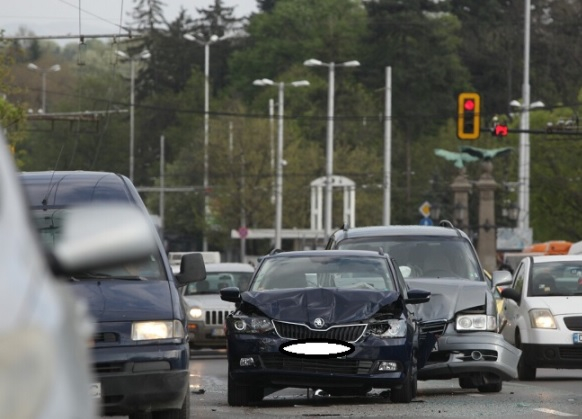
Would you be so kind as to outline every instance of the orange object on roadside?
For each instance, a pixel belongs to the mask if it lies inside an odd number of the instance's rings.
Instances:
[[[553,241],[549,241],[541,243],[535,243],[530,246],[523,249],[523,252],[527,252],[529,253],[534,252],[538,252],[543,253],[547,255],[555,255],[568,254],[572,243],[568,241],[558,240]]]

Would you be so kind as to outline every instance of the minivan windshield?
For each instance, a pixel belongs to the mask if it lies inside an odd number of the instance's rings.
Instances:
[[[106,268],[75,275],[74,280],[93,279],[114,279],[142,280],[165,279],[159,255],[151,254],[148,257],[142,260]],[[46,248],[51,249],[59,242],[62,232],[62,223],[68,212],[74,211],[74,208],[58,208],[60,209],[32,210],[31,213],[41,238],[42,243]]]
[[[454,278],[481,281],[485,280],[479,265],[477,256],[468,242],[456,237],[447,238],[441,237],[413,236],[386,236],[384,237],[365,237],[344,239],[337,244],[337,248],[341,250],[370,250],[377,251],[381,248],[397,261],[405,278]]]

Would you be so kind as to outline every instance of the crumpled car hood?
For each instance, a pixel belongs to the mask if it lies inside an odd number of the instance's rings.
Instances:
[[[353,290],[332,288],[310,288],[306,289],[290,289],[266,291],[251,291],[242,293],[241,297],[244,303],[252,305],[269,317],[276,320],[313,325],[313,321],[317,318],[322,318],[328,326],[366,320],[376,313],[382,307],[396,301],[399,297],[399,293],[391,291],[365,290],[357,289]]]
[[[468,309],[480,306],[492,304],[492,298],[487,297],[489,291],[486,283],[468,280],[450,279],[432,279],[417,278],[406,280],[411,289],[423,289],[431,292],[430,301],[417,306],[417,318],[421,321],[444,319],[448,320],[453,319],[456,313]],[[491,313],[489,306],[486,312]]]

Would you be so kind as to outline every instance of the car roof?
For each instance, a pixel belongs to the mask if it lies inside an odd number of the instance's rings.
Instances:
[[[582,255],[565,254],[567,255],[550,255],[536,256],[532,256],[532,260],[535,265],[535,263],[556,262],[582,262]]]
[[[30,204],[33,208],[44,206],[66,206],[97,201],[103,201],[130,202],[135,203],[139,201],[129,187],[130,182],[125,176],[110,172],[84,171],[41,171],[37,172],[20,172],[20,179],[23,184]]]
[[[254,272],[254,267],[249,264],[245,263],[235,263],[225,262],[223,263],[213,263],[205,264],[206,271],[207,273],[226,272],[250,272],[250,273]]]
[[[389,226],[376,226],[356,227],[334,231],[334,237],[343,239],[348,238],[371,237],[380,237],[388,235],[393,236],[411,236],[458,237],[462,236],[468,238],[463,231],[452,227],[436,226],[406,225],[393,225]]]
[[[311,250],[291,251],[281,252],[270,254],[265,258],[288,257],[306,257],[321,256],[325,257],[336,256],[347,256],[370,257],[383,257],[386,255],[377,251],[365,250],[337,250]]]

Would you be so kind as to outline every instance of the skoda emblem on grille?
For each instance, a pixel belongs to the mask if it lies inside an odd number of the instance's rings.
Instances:
[[[321,329],[324,325],[325,323],[323,319],[321,318],[316,318],[313,323],[316,328]]]

